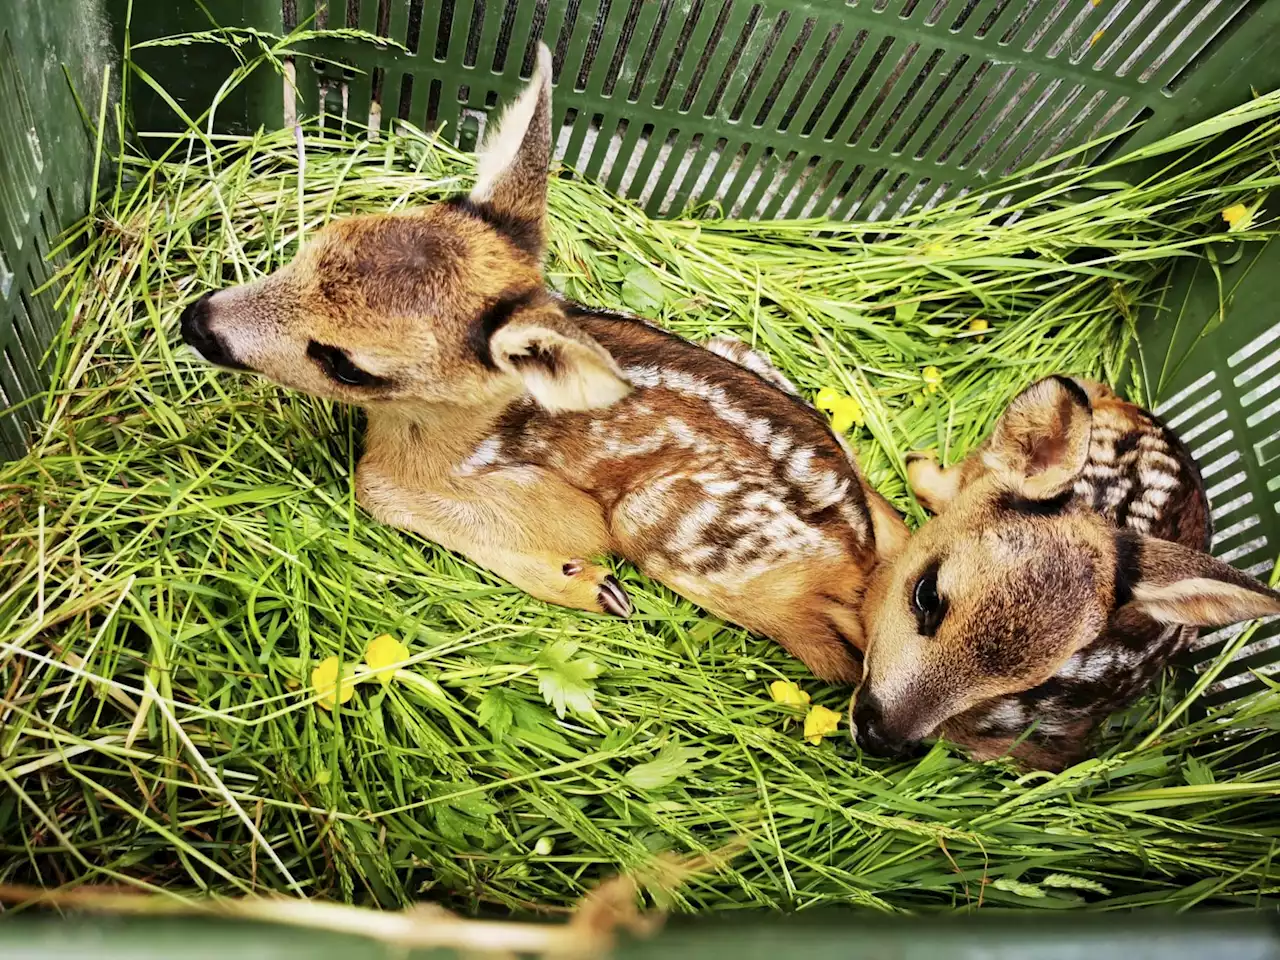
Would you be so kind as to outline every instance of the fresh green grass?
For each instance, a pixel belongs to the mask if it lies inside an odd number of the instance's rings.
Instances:
[[[725,870],[692,881],[677,897],[685,910],[849,904],[887,910],[978,907],[1275,906],[1280,808],[1280,693],[1199,715],[1170,687],[1117,719],[1094,759],[1056,776],[967,761],[941,744],[919,762],[867,762],[841,737],[811,747],[800,739],[798,715],[769,700],[770,680],[793,678],[827,707],[842,710],[850,691],[821,686],[774,644],[719,622],[621,565],[637,613],[629,623],[540,604],[422,539],[373,523],[355,504],[350,481],[360,445],[358,414],[197,364],[177,346],[176,316],[199,292],[262,275],[290,259],[300,238],[334,216],[427,202],[467,185],[471,159],[413,130],[374,143],[309,126],[303,178],[293,132],[213,138],[194,120],[158,163],[126,150],[90,218],[70,233],[60,282],[68,320],[53,350],[47,417],[29,456],[0,469],[0,883],[123,883],[185,895],[276,890],[393,905],[428,896],[469,908],[553,909],[568,906],[598,879],[664,851],[703,852],[744,837],[750,844]],[[565,176],[552,182],[551,284],[593,305],[642,308],[691,339],[732,331],[757,343],[808,393],[829,385],[858,396],[868,420],[853,438],[869,479],[918,521],[901,479],[902,451],[937,446],[952,460],[978,441],[1016,390],[1048,371],[1121,378],[1137,310],[1157,297],[1172,258],[1202,255],[1226,230],[1220,210],[1275,186],[1280,97],[1272,96],[1141,154],[1145,179],[1119,182],[1132,165],[1083,174],[1043,167],[1018,181],[888,225],[653,221],[594,186]],[[333,715],[317,707],[312,666],[332,654],[353,665],[383,632],[407,642],[413,660],[389,686],[369,680]],[[1262,223],[1232,237],[1260,242],[1274,231]],[[922,370],[939,369],[941,389],[927,393]],[[990,323],[984,340],[969,330],[974,318]]]

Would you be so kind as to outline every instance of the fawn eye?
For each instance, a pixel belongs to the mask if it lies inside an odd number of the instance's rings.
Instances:
[[[344,385],[362,387],[385,386],[391,381],[373,374],[362,369],[352,362],[349,356],[340,348],[321,344],[315,341],[309,341],[307,355],[315,361],[328,378]]]
[[[911,595],[911,606],[917,621],[918,632],[926,637],[934,635],[946,614],[947,606],[945,599],[939,594],[937,581],[938,573],[937,563],[928,567],[915,582]]]

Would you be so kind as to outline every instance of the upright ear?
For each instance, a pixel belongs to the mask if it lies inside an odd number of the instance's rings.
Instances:
[[[1129,605],[1159,622],[1204,627],[1221,626],[1241,621],[1280,614],[1280,594],[1253,578],[1203,552],[1190,549],[1175,543],[1126,531],[1117,534],[1118,575],[1128,583],[1118,583],[1117,590],[1128,589],[1131,595]]]
[[[520,312],[491,335],[489,347],[493,363],[501,370],[518,376],[534,399],[549,412],[580,411],[608,407],[630,393],[631,387],[611,355],[593,338],[578,328],[553,306]]]
[[[1086,465],[1091,438],[1092,412],[1088,395],[1075,381],[1067,377],[1053,376],[1038,381],[1015,398],[997,423],[982,455],[983,465],[999,476],[1015,493],[1032,500],[1050,499],[1068,492]]]
[[[910,533],[901,516],[885,497],[864,484],[864,489],[873,527],[877,556],[882,562],[892,562],[905,548],[910,537]]]
[[[488,215],[505,226],[507,232],[524,240],[530,252],[539,257],[544,253],[546,239],[547,181],[552,152],[551,97],[552,55],[546,44],[540,43],[533,76],[520,95],[488,130],[478,156],[477,181],[470,195],[471,202],[483,207]]]

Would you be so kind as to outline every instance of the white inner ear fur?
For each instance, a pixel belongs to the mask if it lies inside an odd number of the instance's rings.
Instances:
[[[1265,594],[1208,577],[1194,577],[1163,584],[1139,582],[1133,586],[1133,602],[1147,615],[1160,622],[1193,626],[1218,626],[1280,613],[1280,603]]]
[[[531,396],[545,409],[552,413],[598,409],[610,406],[628,395],[632,388],[609,353],[592,340],[580,340],[543,326],[509,324],[494,333],[489,344],[497,367],[520,378]]]
[[[545,90],[549,96],[552,74],[552,55],[546,44],[539,44],[534,74],[518,98],[508,106],[491,130],[487,132],[478,158],[476,183],[470,195],[472,200],[482,203],[490,200],[497,183],[516,160],[541,96]]]

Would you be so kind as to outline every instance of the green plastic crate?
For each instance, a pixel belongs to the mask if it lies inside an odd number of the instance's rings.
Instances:
[[[92,173],[93,145],[77,109],[68,76],[81,96],[97,103],[103,72],[115,48],[101,11],[80,0],[28,3],[17,1],[0,3],[0,409],[29,401],[17,411],[0,418],[0,458],[18,456],[39,414],[38,396],[48,385],[41,360],[57,326],[50,297],[32,295],[50,277],[49,246],[65,226],[85,215]],[[76,28],[67,29],[70,16],[81,18]]]
[[[957,919],[938,917],[923,925],[918,918],[869,916],[830,911],[790,917],[750,915],[730,918],[676,918],[653,939],[624,940],[613,960],[668,960],[673,957],[706,960],[906,960],[1076,960],[1087,955],[1092,960],[1280,960],[1280,925],[1265,915],[1155,917],[1094,914],[1067,918],[983,915]],[[477,953],[401,949],[344,933],[205,918],[79,918],[76,923],[28,916],[4,929],[6,947],[23,960],[67,960],[91,956],[97,960],[223,960],[228,957],[284,960],[477,960]]]
[[[476,144],[490,110],[513,95],[530,71],[535,45],[545,39],[555,52],[557,154],[567,163],[663,217],[709,207],[742,216],[878,219],[974,187],[1102,134],[1134,127],[1107,149],[1148,141],[1245,101],[1253,90],[1280,87],[1280,3],[1243,0],[447,0],[338,0],[327,9],[313,0],[212,0],[167,4],[134,0],[132,32],[135,41],[218,24],[281,32],[301,23],[354,27],[387,36],[405,49],[352,40],[316,40],[313,51],[348,67],[298,65],[298,102],[283,82],[262,72],[220,107],[217,124],[232,131],[279,124],[296,112],[375,129],[398,116],[443,133],[465,149]],[[1175,274],[1165,306],[1143,317],[1141,368],[1157,408],[1183,433],[1205,469],[1217,530],[1214,551],[1256,574],[1267,574],[1280,539],[1280,330],[1271,307],[1280,300],[1280,250],[1273,247],[1225,269],[1226,317],[1220,316],[1217,281],[1205,270]],[[100,67],[84,52],[100,50],[108,29],[93,14],[94,0],[10,0],[0,6],[0,390],[11,404],[41,391],[40,357],[54,329],[47,301],[31,294],[48,273],[41,259],[50,237],[84,211],[93,155],[57,64],[67,63],[79,90],[92,92]],[[209,46],[138,50],[137,61],[196,116],[234,65],[231,52]],[[1249,668],[1274,669],[1280,656],[1280,625],[1265,626],[1209,694],[1228,699],[1257,687]],[[132,102],[139,128],[178,129],[170,107],[139,85]],[[15,455],[39,407],[0,420],[2,452]],[[1232,633],[1206,635],[1192,659],[1207,660]],[[116,40],[121,40],[125,0],[107,0]]]

